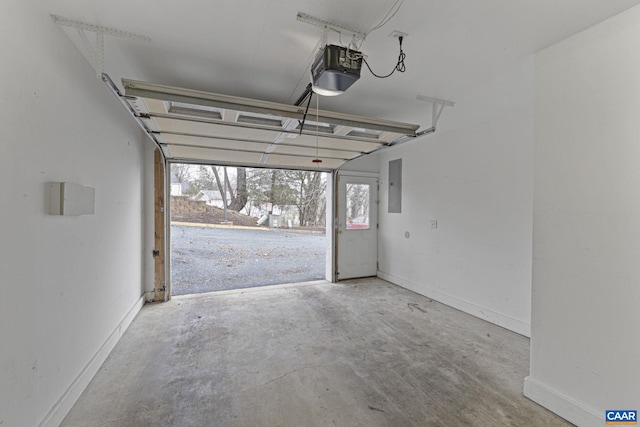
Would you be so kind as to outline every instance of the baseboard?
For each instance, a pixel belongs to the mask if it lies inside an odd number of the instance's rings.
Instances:
[[[555,413],[561,417],[574,424],[581,427],[601,427],[605,423],[603,412],[600,417],[596,411],[589,409],[556,391],[551,389],[528,376],[524,382],[524,396]]]
[[[382,279],[420,294],[479,318],[495,324],[512,331],[530,338],[531,332],[530,324],[464,300],[410,281],[378,270],[378,276]]]
[[[39,427],[57,427],[64,419],[91,380],[97,372],[119,340],[131,323],[144,304],[144,295],[136,301],[136,302],[118,325],[101,346],[92,358],[73,382],[40,423]]]

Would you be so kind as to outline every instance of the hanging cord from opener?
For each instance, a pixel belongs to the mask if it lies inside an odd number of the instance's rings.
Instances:
[[[320,159],[318,155],[319,151],[319,98],[320,97],[316,96],[316,158],[312,160],[312,163],[316,163],[317,164],[322,163],[322,159]]]
[[[391,72],[385,75],[379,75],[374,72],[363,55],[362,60],[365,64],[372,75],[378,78],[388,78],[396,72],[394,71],[403,72],[407,70],[404,62],[406,55],[403,51],[403,36],[398,36],[399,44],[399,54],[397,63]],[[392,6],[387,13],[379,23],[365,33],[365,37],[371,33],[386,25],[399,11],[403,5],[404,0],[397,0]],[[363,38],[359,45],[353,41],[349,44],[354,46],[355,50],[360,51],[363,43],[365,42]],[[357,59],[356,57],[351,59]]]
[[[404,61],[407,55],[403,51],[402,45],[403,41],[403,36],[398,36],[399,44],[399,53],[398,60],[393,70],[389,73],[385,75],[379,75],[374,72],[368,63],[365,57],[363,55],[362,60],[365,64],[373,76],[380,78],[387,78],[394,74],[395,71],[402,72],[402,73],[406,71],[406,67]]]

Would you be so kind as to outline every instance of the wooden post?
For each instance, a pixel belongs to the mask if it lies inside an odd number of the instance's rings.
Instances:
[[[156,149],[154,153],[154,253],[155,269],[154,292],[154,301],[158,302],[162,302],[166,300],[165,259],[165,186],[164,165],[159,150]]]

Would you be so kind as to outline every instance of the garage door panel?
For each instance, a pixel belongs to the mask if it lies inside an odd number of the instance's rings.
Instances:
[[[164,101],[148,98],[144,99],[148,112],[151,114],[167,114],[168,112],[166,106],[168,105]]]
[[[274,154],[287,154],[304,155],[312,157],[317,156],[330,157],[346,159],[350,159],[358,155],[360,153],[352,151],[330,150],[320,148],[316,149],[315,147],[298,147],[282,145],[278,145],[272,152]]]
[[[321,163],[313,163],[314,158],[288,156],[284,155],[275,155],[271,154],[268,158],[268,164],[278,167],[294,167],[300,169],[309,169],[307,170],[320,169],[325,170],[338,168],[344,161],[337,159],[331,159],[319,157],[322,161]]]
[[[231,141],[227,139],[210,138],[202,137],[196,137],[181,135],[164,134],[160,137],[162,142],[172,145],[191,146],[196,146],[204,148],[217,148],[231,150],[254,151],[259,152],[263,152],[270,143],[243,141]]]
[[[154,117],[153,120],[157,125],[161,132],[208,136],[215,136],[223,138],[246,139],[272,141],[280,134],[280,130],[268,130],[247,128],[238,126],[229,126],[229,125],[177,119]]]
[[[202,148],[178,146],[169,146],[172,157],[178,158],[183,160],[233,163],[237,162],[240,164],[259,164],[262,155],[259,153],[253,153]]]
[[[338,168],[346,161],[375,151],[383,147],[406,141],[417,136],[418,125],[373,118],[368,118],[336,112],[309,110],[309,118],[303,125],[304,107],[283,104],[123,79],[124,95],[117,93],[152,139],[162,147],[166,157],[178,160],[217,162],[228,164],[302,168],[328,170]],[[322,162],[312,162],[317,156]],[[303,129],[303,134],[299,134],[297,129]]]
[[[328,149],[344,149],[360,153],[361,152],[367,152],[371,150],[374,150],[381,146],[379,143],[374,143],[342,139],[330,138],[322,136],[316,138],[316,135],[300,135],[295,139],[295,143],[301,145],[312,147],[317,146]]]
[[[173,135],[166,132],[174,132],[182,134],[210,136],[220,139],[245,139],[264,142],[274,142],[282,132],[241,128],[215,124],[186,122],[180,120],[161,118],[154,118],[156,126],[165,141],[170,142]],[[383,145],[379,142],[368,142],[353,140],[332,138],[324,136],[287,134],[281,140],[284,145],[300,145],[308,147],[316,147],[328,149],[342,149],[351,151],[358,154],[374,150]]]
[[[170,145],[187,146],[205,148],[262,152],[270,145],[266,143],[261,143],[241,141],[232,141],[200,137],[195,137],[180,135],[161,135],[160,141]],[[334,150],[329,150],[313,147],[300,147],[283,144],[271,144],[271,153],[283,155],[287,154],[314,157],[320,156],[325,157],[330,157],[342,159],[350,159],[360,154],[356,151]]]

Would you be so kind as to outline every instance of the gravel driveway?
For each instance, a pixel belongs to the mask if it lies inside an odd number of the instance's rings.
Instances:
[[[283,230],[255,230],[211,228],[171,225],[171,277],[172,295],[193,294],[197,293],[318,280],[325,279],[325,234],[294,232]]]

